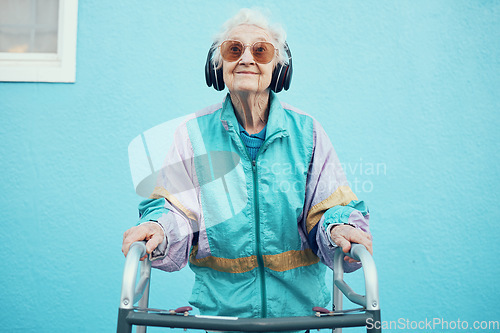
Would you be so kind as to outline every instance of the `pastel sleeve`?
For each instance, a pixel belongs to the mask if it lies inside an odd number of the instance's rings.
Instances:
[[[324,264],[333,269],[333,259],[335,250],[337,246],[331,239],[329,230],[336,224],[348,223],[368,233],[369,214],[365,203],[359,200],[350,188],[336,153],[329,139],[321,125],[315,121],[314,132],[314,148],[309,170],[306,188],[305,212],[305,231],[311,248]],[[360,268],[360,263],[344,263],[344,271],[350,272]]]
[[[167,271],[178,271],[187,264],[191,247],[198,230],[198,222],[200,214],[200,206],[198,200],[197,186],[193,160],[193,152],[186,125],[182,124],[176,131],[174,135],[174,142],[165,159],[162,167],[159,171],[156,186],[149,199],[142,201],[139,207],[140,215],[140,223],[152,222],[160,224],[166,236],[163,243],[152,253],[152,266]]]

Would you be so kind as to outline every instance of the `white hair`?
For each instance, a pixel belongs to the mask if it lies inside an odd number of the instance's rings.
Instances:
[[[234,16],[224,23],[219,33],[214,38],[214,43],[212,47],[213,55],[213,60],[218,69],[222,64],[222,59],[219,46],[227,39],[230,32],[235,28],[241,25],[253,25],[265,30],[270,34],[273,43],[278,50],[278,54],[277,61],[283,65],[288,63],[288,57],[285,49],[286,33],[282,26],[276,23],[271,24],[267,15],[264,15],[261,10],[255,9],[243,8]]]

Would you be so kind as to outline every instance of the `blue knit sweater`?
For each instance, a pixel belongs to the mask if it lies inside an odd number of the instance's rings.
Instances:
[[[240,136],[249,153],[250,157],[255,160],[258,151],[261,146],[265,140],[266,131],[267,125],[258,133],[250,135],[242,126],[239,122]]]

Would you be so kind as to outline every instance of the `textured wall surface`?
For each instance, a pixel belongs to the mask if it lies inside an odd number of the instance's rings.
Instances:
[[[279,98],[309,113],[324,124],[356,193],[370,204],[384,320],[468,320],[471,328],[474,321],[498,320],[500,236],[498,194],[499,183],[500,33],[500,1],[233,1],[229,2],[175,1],[112,1],[80,0],[79,9],[76,84],[0,83],[0,202],[3,230],[0,234],[1,269],[0,321],[3,332],[111,332],[115,327],[123,263],[121,248],[122,232],[136,222],[139,198],[134,192],[128,164],[127,146],[134,137],[153,126],[220,101],[225,94],[204,86],[203,66],[213,33],[240,8],[255,4],[269,8],[275,20],[284,24],[293,55],[294,75],[290,91],[280,93]],[[189,268],[175,274],[154,272],[151,306],[171,308],[186,304],[194,278]],[[349,278],[360,288],[362,278],[357,274]]]

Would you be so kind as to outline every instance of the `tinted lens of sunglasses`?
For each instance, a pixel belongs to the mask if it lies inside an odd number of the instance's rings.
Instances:
[[[252,47],[251,52],[256,62],[264,64],[268,63],[273,59],[275,50],[274,45],[268,42],[257,42],[252,45]]]
[[[235,61],[239,59],[243,53],[244,49],[244,47],[242,43],[238,41],[224,41],[221,45],[221,56],[222,56],[224,60],[231,62]]]
[[[268,42],[257,42],[252,45],[250,50],[256,62],[264,64],[269,63],[273,59],[274,55],[275,49],[273,44]],[[225,41],[221,44],[221,55],[225,61],[233,62],[237,60],[241,57],[243,53],[245,48],[243,44],[239,41],[233,41],[229,40]]]

